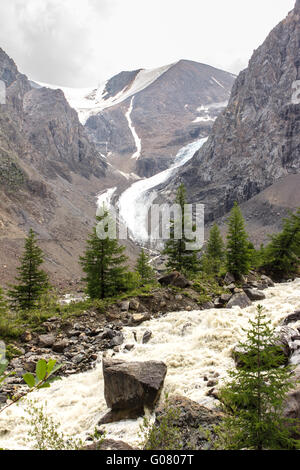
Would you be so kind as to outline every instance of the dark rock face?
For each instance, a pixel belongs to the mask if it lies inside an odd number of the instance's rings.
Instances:
[[[294,313],[289,315],[284,319],[283,324],[285,325],[289,325],[287,324],[293,323],[300,320],[300,310],[295,312]]]
[[[158,399],[163,386],[164,381],[167,371],[166,365],[162,362],[151,361],[145,362],[123,362],[119,360],[109,360],[103,359],[103,370],[105,386],[105,397],[108,407],[114,410],[139,410],[139,415],[143,414],[144,406],[152,408]]]
[[[93,140],[100,151],[104,152],[103,142],[107,143],[110,153],[110,162],[124,171],[128,172],[133,171],[143,177],[149,177],[169,167],[179,149],[194,140],[208,135],[216,118],[224,108],[228,100],[235,76],[231,74],[207,65],[185,60],[181,60],[171,66],[154,81],[125,100],[107,108],[95,115],[90,116],[86,122],[85,127],[89,135]],[[114,97],[119,92],[123,90],[128,91],[139,71],[122,72],[109,80],[104,91],[104,98]],[[142,150],[140,158],[136,161],[131,159],[132,154],[136,151],[136,145],[126,117],[133,95],[134,99],[131,120],[138,136],[141,140]]]
[[[229,103],[226,109],[215,122],[212,133],[207,142],[183,168],[181,172],[165,187],[164,191],[171,191],[181,182],[185,183],[190,201],[205,203],[206,217],[209,221],[221,216],[229,211],[236,200],[240,203],[248,200],[272,184],[280,178],[293,173],[299,173],[300,167],[300,102],[293,99],[295,92],[295,81],[300,80],[300,58],[299,54],[300,20],[299,1],[296,7],[270,34],[262,45],[254,52],[247,69],[240,73],[233,87]]]
[[[256,289],[250,288],[245,288],[244,291],[247,296],[250,300],[255,301],[264,300],[266,297],[264,293]]]

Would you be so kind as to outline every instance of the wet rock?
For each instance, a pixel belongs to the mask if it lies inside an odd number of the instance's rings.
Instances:
[[[253,288],[245,288],[244,291],[247,296],[251,301],[255,301],[264,300],[266,297],[264,293],[260,291]]]
[[[227,304],[227,302],[231,299],[232,295],[230,294],[222,294],[219,299],[220,303],[223,305]]]
[[[131,318],[131,321],[133,325],[138,325],[146,321],[150,320],[151,317],[149,313],[148,312],[144,312],[144,313],[133,314]]]
[[[123,441],[117,441],[110,439],[106,439],[101,442],[96,442],[90,445],[85,446],[82,450],[90,451],[89,450],[95,451],[100,450],[104,451],[115,450],[119,451],[122,450],[128,451],[129,450],[136,450],[128,444]]]
[[[124,337],[122,333],[119,334],[113,337],[114,338],[110,341],[109,346],[112,348],[118,346],[119,346],[123,343],[124,339]]]
[[[144,333],[142,340],[142,343],[145,344],[149,342],[152,336],[152,331],[148,330]]]
[[[291,323],[296,322],[300,320],[300,309],[299,311],[295,311],[295,312],[289,315],[284,319],[283,324],[283,325],[287,325]]]
[[[130,352],[130,351],[134,349],[135,345],[133,344],[126,344],[124,347],[125,350]]]
[[[167,366],[162,362],[153,361],[139,362],[127,362],[103,358],[103,371],[105,388],[104,392],[106,401],[109,408],[113,410],[128,410],[137,409],[141,415],[145,406],[152,408],[160,396],[167,370]]]
[[[261,282],[267,285],[267,287],[274,287],[275,285],[273,281],[268,276],[264,275],[262,275],[261,278]]]
[[[212,309],[214,308],[214,304],[210,301],[208,302],[206,302],[202,304],[202,308],[205,310]]]
[[[235,306],[238,306],[243,309],[251,305],[251,302],[247,295],[243,292],[241,292],[233,295],[227,304],[227,308],[231,308]]]
[[[132,420],[139,418],[143,413],[143,408],[139,409],[125,409],[111,410],[102,417],[100,419],[98,423],[98,427],[99,426],[110,423],[121,421],[127,419],[134,419]]]

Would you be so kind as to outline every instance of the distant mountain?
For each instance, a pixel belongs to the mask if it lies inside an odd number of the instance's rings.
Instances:
[[[240,73],[233,87],[228,106],[217,119],[207,143],[195,155],[160,191],[160,199],[172,199],[180,182],[184,182],[187,188],[189,200],[195,202],[205,203],[207,221],[211,221],[227,213],[236,201],[242,203],[249,200],[281,179],[282,183],[276,186],[277,190],[287,195],[289,191],[283,191],[284,182],[291,184],[287,174],[300,174],[300,101],[297,97],[296,88],[300,80],[300,0],[297,0],[294,10],[277,26],[271,32],[263,44],[254,52],[247,69]],[[295,199],[280,202],[286,210],[295,208]],[[255,224],[265,225],[266,219],[263,215],[259,221],[259,210]],[[275,224],[274,218],[281,216],[282,211],[275,211],[269,225]],[[271,190],[264,195],[274,194]],[[282,200],[279,193],[277,199]]]
[[[160,171],[170,167],[179,149],[202,137],[207,137],[217,116],[227,104],[235,76],[210,66],[187,60],[182,60],[173,64],[150,70],[141,69],[129,72],[121,72],[96,89],[77,90],[62,88],[71,106],[75,108],[91,139],[96,145],[100,152],[108,157],[108,162],[125,173],[136,173],[142,177],[152,176]]]

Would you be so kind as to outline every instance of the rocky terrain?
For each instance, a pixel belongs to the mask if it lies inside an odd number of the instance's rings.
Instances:
[[[149,177],[169,167],[179,149],[195,140],[208,135],[217,116],[226,106],[235,77],[231,74],[207,65],[187,60],[182,60],[176,63],[153,70],[138,70],[130,72],[123,72],[113,77],[104,84],[89,93],[85,91],[80,99],[67,89],[63,90],[69,102],[78,112],[88,134],[101,153],[107,155],[109,163],[123,172],[129,177],[132,172],[142,177]]]
[[[106,163],[88,137],[85,130],[79,121],[76,111],[71,108],[60,90],[40,89],[33,88],[26,76],[22,75],[13,61],[0,48],[0,79],[6,84],[6,103],[0,105],[0,286],[12,280],[19,257],[23,249],[24,238],[31,227],[37,232],[40,244],[46,254],[46,267],[54,283],[58,283],[68,278],[71,269],[75,280],[81,276],[77,260],[84,247],[87,234],[94,222],[97,194],[106,187],[105,178],[110,176]]]
[[[300,5],[298,0],[294,10],[277,26],[271,32],[263,44],[254,52],[247,69],[240,73],[233,87],[227,108],[217,119],[207,142],[170,182],[161,189],[160,199],[172,199],[180,182],[184,182],[187,188],[189,201],[205,204],[207,222],[227,214],[236,200],[240,203],[248,201],[246,208],[258,213],[252,220],[256,227],[260,231],[265,222],[264,213],[260,209],[260,199],[252,199],[268,187],[272,197],[268,201],[268,193],[265,192],[266,204],[274,204],[274,195],[277,191],[281,207],[295,209],[299,204],[299,183],[295,176],[294,181],[287,176],[299,174],[300,166],[300,103],[295,99],[295,82],[300,79],[300,60],[299,51],[300,29]],[[289,185],[292,180],[297,195],[294,199],[290,197]],[[277,212],[268,221],[268,226],[276,225]]]

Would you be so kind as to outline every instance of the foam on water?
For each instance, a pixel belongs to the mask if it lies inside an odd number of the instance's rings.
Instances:
[[[168,370],[164,388],[171,393],[179,393],[209,407],[214,407],[214,399],[206,396],[208,388],[202,377],[218,372],[221,378],[225,378],[227,370],[234,366],[231,356],[232,347],[245,336],[243,329],[248,327],[248,320],[254,317],[258,303],[263,305],[274,326],[276,326],[289,314],[300,308],[300,278],[292,282],[278,285],[265,291],[267,297],[264,301],[254,303],[243,311],[238,306],[231,309],[216,309],[187,312],[174,312],[149,321],[136,328],[124,328],[125,344],[134,343],[133,330],[137,333],[138,342],[130,353],[121,352],[115,356],[130,361],[161,360],[167,364]],[[107,410],[104,398],[104,386],[101,361],[101,356],[96,368],[91,371],[68,377],[52,385],[50,389],[45,389],[32,394],[31,398],[36,398],[39,404],[47,402],[48,413],[56,421],[61,423],[61,431],[66,435],[84,438],[88,433],[93,431],[99,419]],[[24,415],[25,403],[18,406],[14,405],[0,415],[0,447],[12,449],[27,448],[31,445],[25,442],[29,427],[20,420]],[[105,425],[108,437],[120,439],[135,445],[139,442],[138,432],[141,419]],[[144,345],[141,342],[145,330],[151,330],[153,335],[149,343]]]

